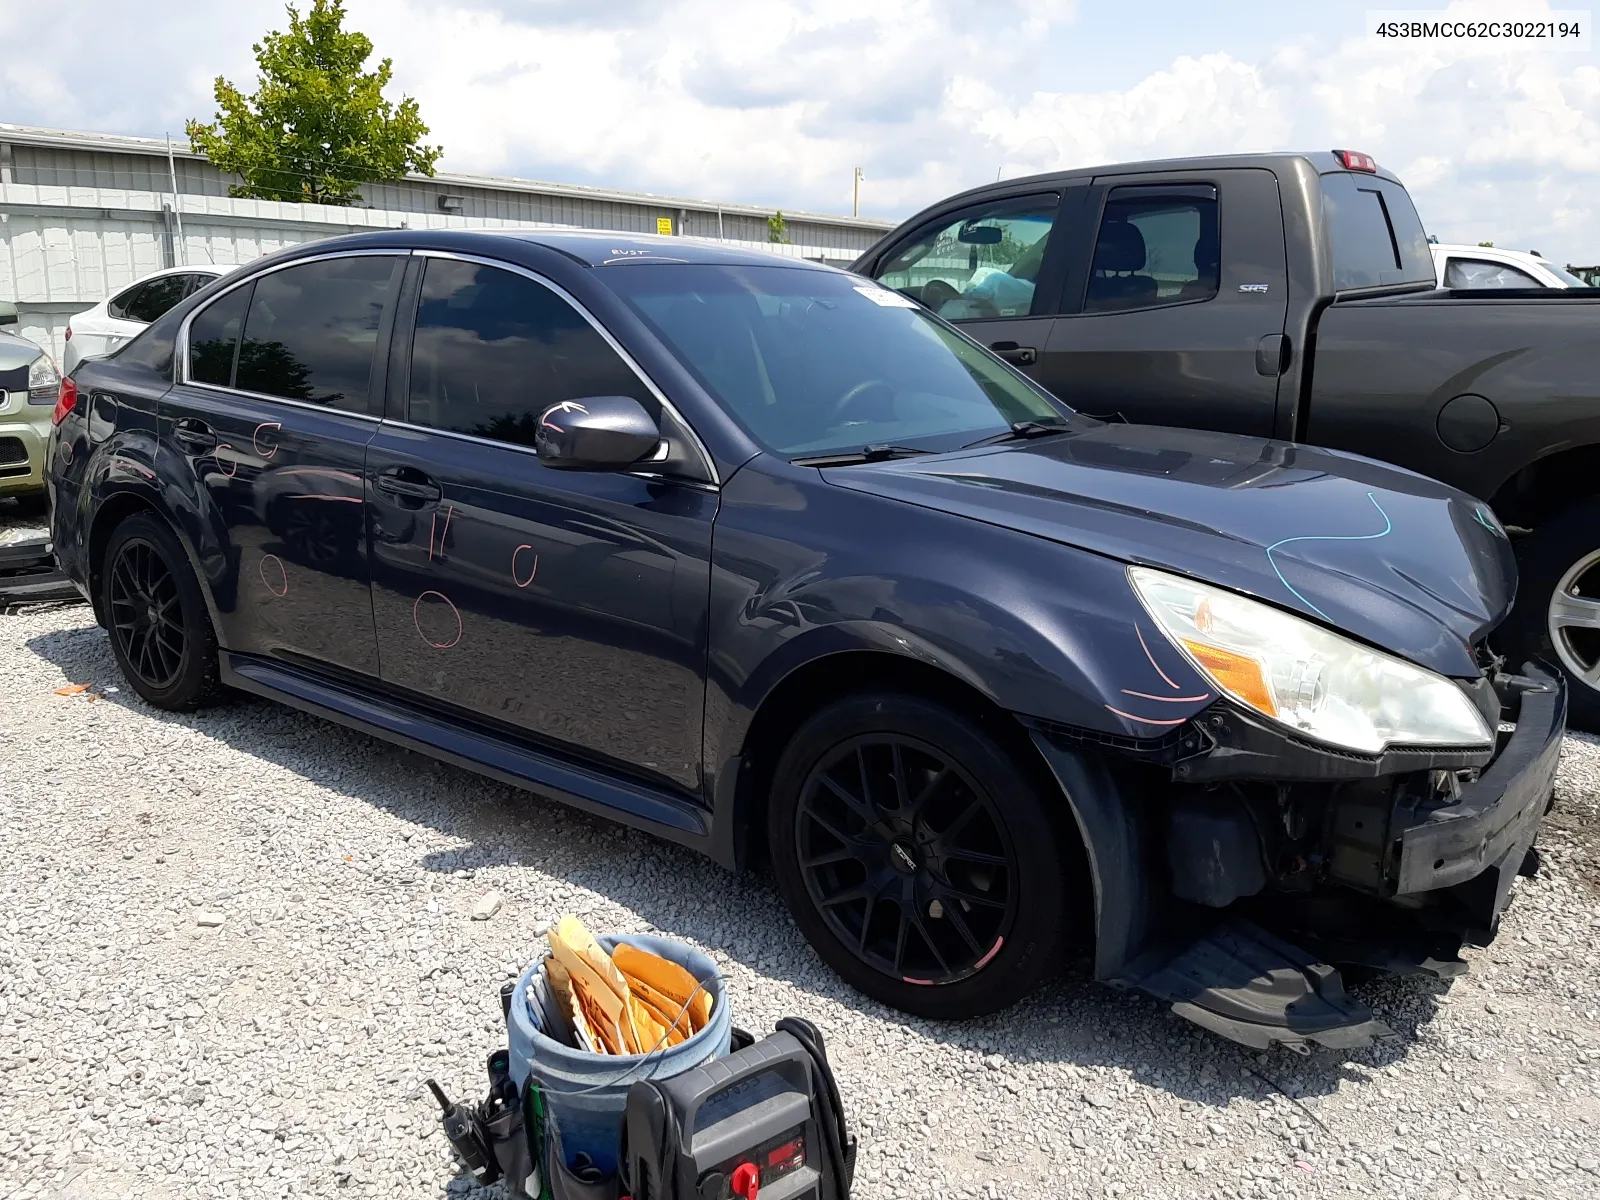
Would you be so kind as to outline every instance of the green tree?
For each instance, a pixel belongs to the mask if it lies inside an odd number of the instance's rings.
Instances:
[[[1478,247],[1489,248],[1493,248],[1494,244],[1492,241],[1482,241],[1478,243]]]
[[[787,229],[786,222],[781,210],[777,210],[773,215],[767,219],[769,243],[787,244],[790,240],[787,235]]]
[[[359,184],[400,179],[409,171],[431,176],[441,149],[420,143],[428,132],[414,99],[404,96],[396,107],[381,94],[392,78],[392,60],[384,58],[374,72],[362,70],[374,48],[365,34],[345,30],[343,0],[313,0],[305,16],[289,5],[289,31],[272,31],[253,47],[260,73],[257,92],[249,97],[219,75],[213,87],[219,110],[212,125],[192,119],[185,124],[190,143],[220,169],[240,176],[243,182],[230,188],[230,195],[283,201],[346,205],[359,201]]]

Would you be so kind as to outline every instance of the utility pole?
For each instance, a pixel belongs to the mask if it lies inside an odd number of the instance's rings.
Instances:
[[[864,177],[863,168],[857,166],[854,170],[853,193],[853,217],[859,217],[860,185]]]
[[[187,248],[182,225],[180,205],[170,133],[166,137],[166,147],[174,215],[176,221],[178,242],[182,265],[187,265]]]

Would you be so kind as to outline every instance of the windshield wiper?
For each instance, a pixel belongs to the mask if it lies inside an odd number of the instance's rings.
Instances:
[[[871,444],[859,451],[847,452],[791,459],[794,465],[821,467],[853,465],[936,453],[928,449],[892,444]]]
[[[1026,420],[1012,423],[1007,431],[978,440],[963,447],[963,450],[1011,441],[1026,440],[1066,432],[1070,428],[1065,420],[1042,421],[1038,420]]]

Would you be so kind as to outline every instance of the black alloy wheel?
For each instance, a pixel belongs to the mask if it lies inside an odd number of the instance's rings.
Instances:
[[[971,975],[997,953],[1014,920],[1018,903],[1015,852],[994,800],[950,757],[918,739],[880,732],[841,742],[814,767],[801,792],[794,831],[808,894],[832,930],[862,961],[896,979],[922,985],[948,984]]]
[[[150,541],[135,538],[124,541],[109,569],[108,596],[112,634],[116,638],[123,660],[146,688],[158,691],[169,688],[180,674],[187,638],[182,621],[177,585],[172,572]]]
[[[775,880],[798,926],[825,961],[858,991],[902,1011],[939,1019],[963,1019],[997,1011],[1024,997],[1059,968],[1075,932],[1067,896],[1083,881],[1064,821],[1070,821],[1068,801],[1008,716],[961,714],[916,694],[885,692],[849,696],[833,702],[801,723],[775,764],[766,830]]]
[[[222,691],[215,635],[200,587],[183,547],[169,527],[151,513],[138,513],[124,520],[112,533],[98,572],[99,613],[110,632],[113,652],[127,681],[140,696],[158,708],[176,711],[190,710],[215,698]]]

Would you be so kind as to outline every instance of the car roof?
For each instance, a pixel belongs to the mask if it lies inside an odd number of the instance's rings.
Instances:
[[[1439,252],[1454,253],[1458,252],[1476,255],[1504,255],[1511,256],[1535,263],[1549,263],[1542,256],[1526,251],[1502,247],[1447,243],[1432,243],[1432,249]]]
[[[492,254],[493,247],[534,246],[553,251],[584,266],[597,268],[645,262],[683,264],[773,266],[830,272],[838,269],[794,257],[692,237],[578,230],[538,229],[454,229],[446,231],[396,231],[384,234],[363,234],[337,239],[338,247],[379,244],[398,249],[411,248],[426,249],[446,243],[454,249]],[[311,254],[326,241],[297,244],[295,251]]]
[[[805,260],[693,237],[572,230],[502,230],[498,231],[468,231],[490,239],[504,237],[533,243],[565,254],[593,267],[609,266],[641,261],[719,265],[791,266],[804,269],[826,270],[831,269]]]
[[[137,278],[127,286],[153,279],[176,274],[207,273],[219,276],[233,269],[232,265],[221,265],[208,263],[175,266],[162,268]]]

